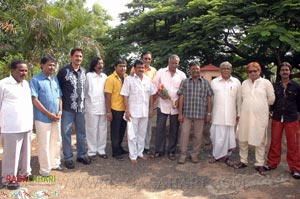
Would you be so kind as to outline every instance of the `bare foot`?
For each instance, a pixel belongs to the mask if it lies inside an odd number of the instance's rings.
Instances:
[[[132,159],[131,162],[133,164],[137,164],[137,160]]]

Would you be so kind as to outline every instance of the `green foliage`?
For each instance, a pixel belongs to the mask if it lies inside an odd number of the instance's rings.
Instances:
[[[107,50],[112,51],[116,54],[125,56],[131,53],[140,54],[142,50],[152,50],[154,57],[154,65],[158,68],[165,67],[168,55],[175,53],[180,56],[182,66],[193,59],[199,60],[203,64],[212,63],[216,65],[225,60],[232,62],[235,67],[242,67],[252,61],[258,61],[262,67],[262,72],[267,78],[271,78],[273,73],[269,66],[273,64],[277,65],[287,60],[286,53],[289,52],[296,54],[300,54],[299,26],[300,28],[300,7],[298,1],[290,0],[281,1],[277,0],[273,1],[262,0],[258,1],[243,0],[172,0],[166,1],[144,0],[135,0],[127,6],[133,10],[121,14],[124,23],[113,31],[113,45],[107,44]],[[242,78],[246,78],[241,70],[237,70]]]
[[[6,77],[10,74],[10,64],[13,60],[20,59],[18,60],[23,60],[23,56],[21,54],[17,54],[15,55],[8,55],[4,57],[3,56],[3,60],[0,60],[0,79],[2,79]]]
[[[104,52],[104,47],[101,43],[108,38],[106,33],[110,28],[107,22],[112,18],[98,5],[94,5],[91,11],[83,7],[85,0],[59,0],[55,1],[35,0],[17,1],[19,0],[3,1],[0,0],[0,38],[1,42],[0,47],[0,61],[7,63],[4,58],[4,56],[21,54],[32,68],[32,74],[39,71],[39,62],[42,56],[51,55],[57,59],[59,67],[65,65],[69,60],[69,53],[72,48],[77,47],[83,48],[84,52],[84,65],[88,67],[89,59],[93,56],[98,56]]]

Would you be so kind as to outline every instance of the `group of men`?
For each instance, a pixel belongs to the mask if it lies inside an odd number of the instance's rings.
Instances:
[[[233,167],[238,169],[247,167],[248,144],[256,146],[256,170],[263,176],[265,172],[276,168],[280,162],[282,130],[285,129],[287,140],[287,159],[292,175],[296,179],[300,179],[300,159],[298,141],[298,115],[300,108],[300,90],[298,84],[289,79],[292,67],[286,62],[279,66],[281,81],[274,84],[274,89],[270,82],[260,77],[261,69],[257,62],[248,63],[246,71],[250,79],[244,81],[242,85],[239,80],[231,76],[232,66],[228,61],[220,64],[221,76],[214,79],[210,83],[200,75],[200,65],[197,61],[189,63],[189,69],[190,77],[186,77],[185,73],[178,69],[180,58],[176,55],[170,55],[167,67],[157,70],[151,66],[152,56],[151,52],[147,51],[142,54],[140,60],[136,60],[130,74],[126,74],[127,64],[125,60],[119,59],[114,63],[114,72],[107,77],[103,72],[104,64],[102,58],[98,57],[92,60],[89,72],[82,66],[83,52],[81,48],[73,48],[70,54],[70,64],[60,69],[56,78],[54,74],[56,70],[55,60],[51,57],[44,57],[41,61],[42,71],[31,79],[30,84],[25,80],[29,68],[23,61],[18,60],[11,62],[11,76],[0,81],[0,95],[1,131],[3,147],[2,172],[2,183],[10,189],[19,188],[18,177],[31,177],[30,161],[31,151],[31,133],[34,120],[38,143],[38,155],[40,167],[39,173],[43,176],[49,176],[52,170],[64,170],[61,166],[60,147],[62,142],[64,164],[67,169],[74,169],[72,145],[72,126],[75,125],[76,140],[77,162],[89,165],[98,156],[105,159],[109,157],[105,153],[107,129],[107,122],[110,122],[110,129],[112,156],[116,159],[122,161],[128,152],[121,146],[127,128],[129,158],[133,164],[137,164],[139,158],[145,160],[151,155],[156,158],[163,156],[167,153],[169,160],[176,160],[176,151],[179,134],[179,127],[181,123],[179,164],[184,164],[189,155],[193,163],[197,163],[201,144],[204,122],[212,122],[210,131],[213,148],[213,159],[208,163],[225,162],[227,166]],[[267,165],[264,165],[264,158],[267,127],[269,116],[269,105],[271,105],[272,121],[272,136]],[[154,155],[150,151],[152,120],[155,100],[157,100],[157,113]],[[238,123],[237,136],[239,140],[241,162],[237,163],[232,163],[229,157],[236,145],[236,135],[235,130]],[[192,150],[188,153],[188,145],[192,125],[194,130]],[[166,148],[166,125],[168,117],[170,126],[168,138],[168,145]]]

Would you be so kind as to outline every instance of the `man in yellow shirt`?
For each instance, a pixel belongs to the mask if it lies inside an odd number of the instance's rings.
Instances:
[[[108,122],[112,122],[110,127],[111,131],[111,136],[112,156],[118,160],[124,160],[123,155],[128,152],[123,149],[121,145],[127,126],[127,122],[123,118],[125,111],[125,107],[124,103],[123,98],[120,94],[124,79],[127,76],[126,71],[127,64],[125,60],[117,59],[114,65],[115,71],[107,78],[105,86],[105,98],[107,118]]]
[[[146,51],[141,54],[141,59],[143,62],[145,66],[144,73],[147,76],[152,80],[153,80],[156,74],[157,70],[153,67],[151,66],[152,58],[152,54],[150,51]],[[149,118],[147,126],[147,130],[145,138],[145,146],[144,153],[150,155],[151,153],[150,151],[151,145],[150,145],[152,133],[152,120],[153,119]],[[130,73],[132,76],[135,72],[134,67],[132,67]],[[154,96],[153,99],[154,102],[156,100],[156,96]]]

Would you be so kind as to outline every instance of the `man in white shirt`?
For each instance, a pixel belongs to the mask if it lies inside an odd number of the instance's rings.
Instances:
[[[107,123],[105,102],[105,98],[104,89],[107,75],[103,73],[104,65],[103,59],[100,57],[96,57],[91,60],[89,71],[86,75],[85,94],[85,108],[86,106],[85,115],[85,119],[86,135],[88,150],[88,155],[91,160],[96,160],[97,154],[103,159],[107,159],[108,157],[105,151],[106,146],[107,134]]]
[[[16,189],[20,187],[18,181],[25,181],[31,174],[30,160],[31,156],[31,133],[33,125],[33,105],[32,105],[30,88],[28,83],[25,79],[28,72],[28,68],[24,61],[16,60],[11,63],[11,74],[9,77],[5,78],[0,81],[0,116],[1,114],[0,122],[2,141],[3,145],[2,168],[2,184],[6,185],[8,189]]]
[[[137,157],[145,160],[148,158],[143,154],[145,142],[145,138],[147,129],[148,118],[153,116],[153,102],[152,98],[155,93],[156,95],[156,88],[152,83],[150,78],[144,75],[145,64],[140,60],[136,60],[134,66],[135,72],[133,76],[128,76],[125,80],[121,91],[121,95],[124,96],[125,112],[125,119],[127,120],[128,136],[129,157],[134,165],[137,163]]]
[[[213,79],[211,83],[211,87],[214,93],[213,101],[212,122],[210,132],[210,136],[213,146],[213,159],[208,162],[213,163],[223,160],[228,166],[233,166],[233,163],[229,160],[232,150],[236,148],[235,133],[235,126],[239,118],[239,114],[241,103],[241,84],[239,80],[231,76],[232,69],[232,65],[228,61],[220,63],[221,76]]]
[[[163,156],[165,152],[166,142],[166,122],[169,116],[170,118],[170,123],[168,153],[168,157],[171,161],[176,159],[175,154],[177,144],[178,136],[179,125],[178,116],[178,107],[177,109],[178,102],[178,98],[177,92],[183,79],[186,79],[186,74],[178,69],[180,58],[176,55],[171,55],[168,60],[168,66],[159,70],[156,75],[154,81],[157,87],[163,86],[167,91],[170,97],[168,98],[160,91],[157,92],[158,96],[157,122],[156,124],[157,128],[156,132],[155,149],[155,157],[159,157]]]

